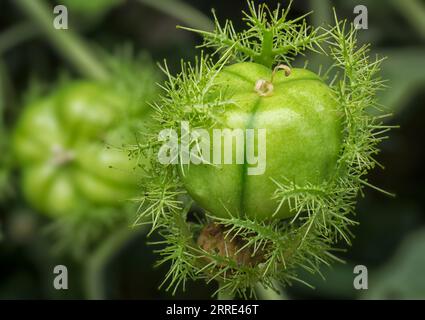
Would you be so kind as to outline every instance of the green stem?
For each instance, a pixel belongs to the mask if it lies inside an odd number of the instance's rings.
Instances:
[[[0,36],[0,54],[2,54],[11,48],[31,38],[39,33],[32,23],[24,22],[26,23],[20,23],[14,26],[3,32]]]
[[[182,211],[185,214],[176,214],[174,215],[176,223],[182,233],[185,237],[189,238],[193,237],[192,236],[191,232],[187,224],[186,219],[187,212],[189,211],[194,201],[193,200],[189,200],[185,205]]]
[[[319,1],[315,0],[309,0],[309,6],[314,14],[313,13],[310,17],[314,26],[318,27],[325,24],[330,24],[332,19],[332,5],[329,0],[323,0]]]
[[[211,20],[199,11],[181,1],[175,0],[138,0],[139,2],[149,6],[170,15],[192,27],[197,29],[208,30],[214,30],[214,25]]]
[[[275,55],[274,56],[273,49],[273,32],[270,30],[264,30],[263,34],[263,38],[262,47],[260,55],[256,60],[256,62],[264,65],[268,68],[271,68],[273,64]]]
[[[5,138],[4,137],[4,132],[3,132],[5,121],[4,116],[5,118],[4,114],[6,107],[6,97],[4,87],[5,87],[4,82],[5,75],[4,64],[2,59],[0,59],[0,135],[0,139]],[[2,141],[0,140],[0,145],[2,145]]]
[[[92,55],[92,53],[86,44],[72,31],[70,29],[58,30],[53,27],[53,21],[54,17],[53,10],[49,10],[49,8],[43,0],[15,0],[14,3],[33,20],[40,29],[44,32],[51,42],[56,48],[60,54],[64,56],[81,74],[87,77],[98,80],[104,80],[108,78],[108,73],[102,64],[100,64],[97,58]]]
[[[88,261],[85,270],[85,277],[86,295],[88,299],[100,300],[107,298],[105,284],[106,283],[105,278],[106,268],[108,264],[130,240],[141,232],[145,232],[147,228],[140,228],[136,231],[128,227],[119,230],[110,236],[94,253]]]
[[[2,142],[8,142],[6,136],[6,132],[9,128],[9,124],[6,118],[6,110],[12,110],[15,105],[16,95],[16,91],[14,87],[5,63],[1,56],[0,58],[0,131],[3,131],[0,137],[7,140]]]

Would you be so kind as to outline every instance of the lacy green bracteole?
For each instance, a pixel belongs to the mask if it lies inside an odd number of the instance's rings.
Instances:
[[[366,174],[378,165],[375,157],[389,127],[382,122],[386,115],[377,101],[376,92],[384,87],[379,74],[382,58],[369,58],[370,46],[357,44],[355,27],[335,17],[335,26],[327,28],[310,26],[304,17],[288,19],[288,9],[270,10],[267,5],[248,1],[248,11],[244,13],[245,30],[236,31],[230,20],[223,25],[215,18],[216,28],[213,32],[183,28],[204,36],[202,47],[213,49],[215,55],[209,56],[203,52],[192,62],[182,62],[181,70],[176,76],[164,65],[163,70],[169,79],[161,85],[164,91],[155,107],[156,129],[147,142],[137,147],[140,153],[150,155],[151,167],[140,198],[140,212],[136,224],[150,219],[153,230],[158,230],[163,237],[160,263],[172,263],[164,281],[173,292],[193,278],[219,282],[218,295],[254,297],[257,285],[277,290],[276,284],[289,285],[296,281],[306,284],[297,273],[301,269],[320,274],[321,265],[341,260],[332,253],[339,242],[351,243],[356,200],[366,186],[382,191],[368,182]],[[177,130],[182,122],[195,129],[200,128],[214,132],[214,128],[256,130],[266,129],[266,156],[264,175],[249,175],[252,163],[176,163],[165,165],[158,162],[158,138],[163,129]],[[307,61],[292,61],[303,57],[304,52],[314,55],[327,55],[333,62],[329,69],[318,74],[309,71]],[[195,213],[191,215],[191,204],[197,202]],[[216,149],[213,143],[209,151],[222,150],[223,144]],[[232,149],[236,155],[241,153]]]

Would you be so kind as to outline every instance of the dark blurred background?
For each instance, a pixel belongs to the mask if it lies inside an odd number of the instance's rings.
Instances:
[[[388,80],[388,89],[381,94],[380,100],[394,115],[388,123],[401,126],[391,131],[388,139],[381,145],[382,151],[377,158],[386,170],[376,169],[368,176],[371,183],[396,194],[395,199],[368,188],[364,197],[359,200],[356,218],[361,224],[351,230],[355,235],[351,248],[338,254],[346,263],[323,267],[324,280],[318,276],[304,275],[305,279],[314,286],[315,290],[296,284],[283,290],[289,299],[329,298],[344,299],[403,299],[408,298],[425,299],[425,199],[424,170],[425,156],[423,147],[425,108],[425,0],[386,1],[366,0],[360,1],[294,0],[290,16],[295,17],[314,10],[309,20],[313,24],[332,23],[332,6],[340,18],[354,19],[353,8],[360,3],[368,8],[368,29],[358,31],[359,42],[371,42],[373,53],[388,57],[383,65],[382,76]],[[90,261],[76,262],[66,256],[50,254],[49,243],[41,232],[49,220],[31,209],[22,198],[14,170],[8,162],[8,133],[12,128],[32,83],[53,84],[64,71],[72,77],[80,77],[73,65],[53,48],[50,39],[31,24],[31,20],[19,9],[14,0],[0,0],[0,97],[3,120],[0,124],[0,218],[0,299],[30,298],[137,298],[154,299],[173,298],[171,294],[158,288],[167,270],[166,266],[154,268],[156,257],[151,246],[147,246],[144,232],[137,232],[119,245],[108,245],[108,238],[102,244],[106,249]],[[136,51],[148,51],[156,61],[167,60],[173,70],[177,70],[181,59],[192,59],[198,52],[194,47],[202,41],[198,36],[175,28],[177,24],[201,28],[209,28],[212,8],[216,10],[219,19],[232,19],[237,27],[242,27],[241,10],[246,8],[246,1],[230,1],[194,0],[94,1],[101,4],[94,9],[79,9],[78,1],[67,0],[71,30],[92,46],[112,51],[118,44],[130,43]],[[185,292],[178,291],[174,298],[208,298],[215,288],[200,282],[189,284]],[[53,266],[59,264],[68,265],[69,289],[62,291],[52,289]],[[365,265],[369,272],[369,290],[358,290],[353,289],[354,265]],[[279,2],[267,1],[271,8]],[[50,1],[50,7],[62,1]]]

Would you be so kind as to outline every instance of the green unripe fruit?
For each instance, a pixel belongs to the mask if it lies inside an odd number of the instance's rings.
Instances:
[[[34,207],[42,212],[52,215],[68,214],[83,204],[98,206],[119,206],[126,200],[136,195],[138,178],[134,171],[136,160],[130,159],[126,153],[117,148],[124,143],[133,143],[135,128],[131,127],[127,118],[133,116],[128,114],[128,103],[127,98],[117,94],[107,86],[90,82],[77,82],[66,85],[52,95],[35,101],[24,108],[16,126],[13,138],[14,153],[20,165],[23,191],[26,198]]]
[[[253,63],[239,63],[223,68],[215,79],[215,85],[235,103],[226,106],[225,112],[218,115],[221,128],[266,129],[266,169],[263,175],[247,175],[247,164],[226,164],[215,166],[205,164],[199,165],[191,164],[182,176],[186,188],[191,196],[205,209],[215,216],[221,217],[236,216],[255,218],[259,220],[286,218],[295,214],[286,204],[277,211],[278,203],[272,197],[277,185],[272,180],[282,181],[284,177],[300,186],[304,186],[308,183],[318,185],[331,178],[335,172],[336,164],[342,141],[342,116],[331,90],[316,74],[304,69],[292,69],[290,76],[279,70],[272,76],[272,71],[261,65]],[[258,80],[266,80],[263,87]]]

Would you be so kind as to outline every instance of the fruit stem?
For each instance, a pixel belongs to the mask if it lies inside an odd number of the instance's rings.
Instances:
[[[262,47],[260,55],[256,58],[255,62],[256,62],[265,66],[268,68],[271,68],[273,64],[274,60],[273,45],[273,38],[274,36],[272,31],[264,28],[263,35]]]

